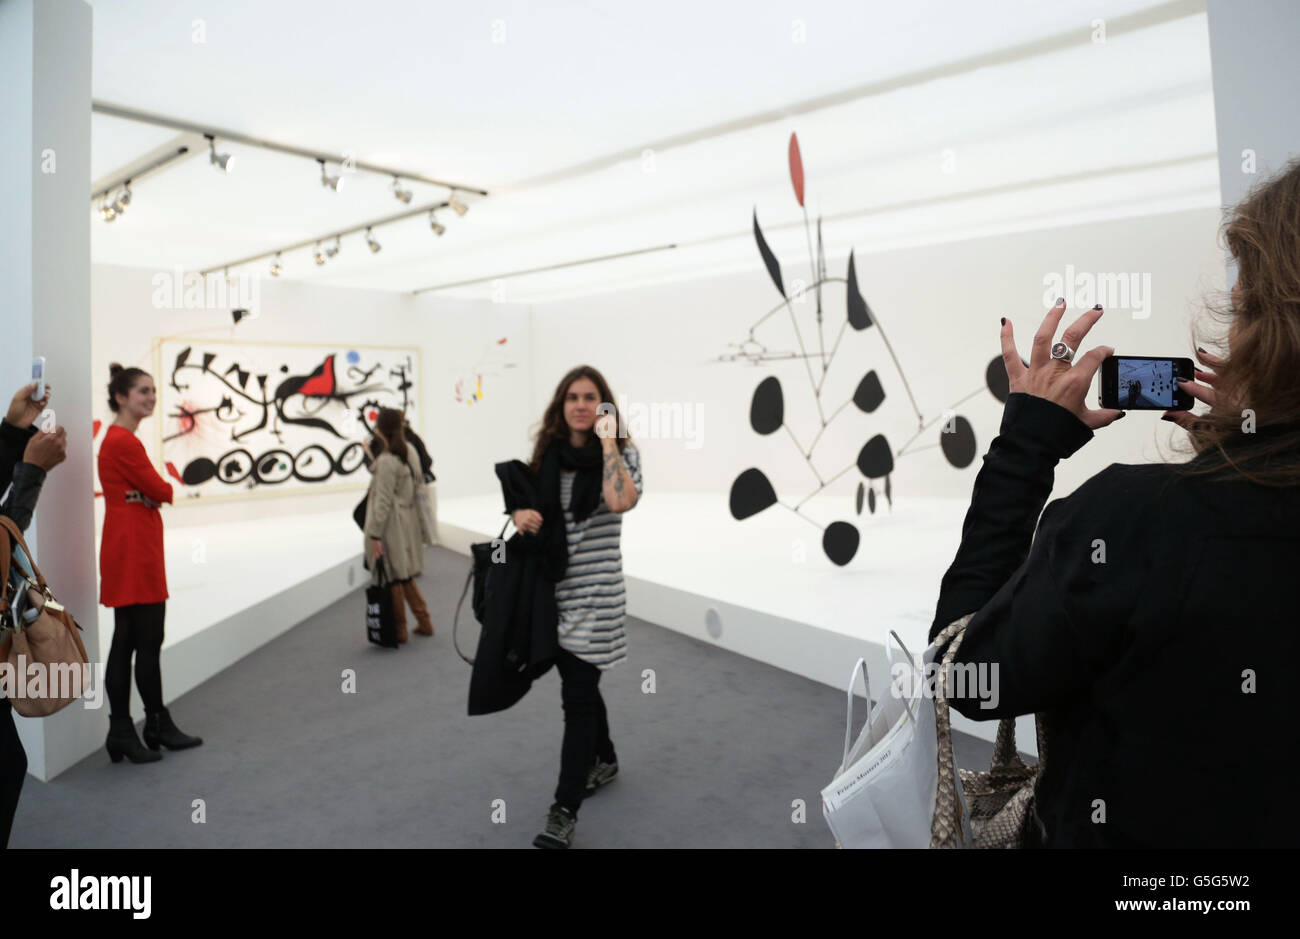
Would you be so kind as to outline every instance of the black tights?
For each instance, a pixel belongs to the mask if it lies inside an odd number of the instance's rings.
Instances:
[[[12,825],[28,766],[25,752],[13,721],[11,702],[6,698],[0,698],[0,848],[7,847]]]
[[[112,717],[128,717],[130,713],[130,689],[131,657],[135,654],[135,679],[147,714],[161,711],[163,707],[160,662],[160,653],[164,636],[165,602],[119,607],[115,609],[115,628],[105,672],[105,681]]]
[[[561,757],[561,771],[555,795],[555,801],[576,815],[584,797],[587,776],[597,757],[606,762],[616,762],[616,757],[610,736],[606,709],[598,687],[600,676],[599,668],[561,649],[557,655],[556,664],[562,680],[562,698],[565,726]]]

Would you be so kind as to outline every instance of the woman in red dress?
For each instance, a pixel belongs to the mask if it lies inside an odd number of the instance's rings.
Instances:
[[[201,738],[186,735],[177,728],[163,704],[160,665],[167,591],[165,574],[163,529],[159,506],[173,501],[172,486],[156,472],[135,432],[141,420],[154,412],[156,391],[150,375],[139,368],[124,368],[116,363],[110,366],[109,407],[118,417],[108,428],[98,456],[98,471],[106,508],[100,556],[101,604],[115,609],[115,626],[104,678],[110,705],[110,731],[105,745],[112,761],[152,762],[162,758],[158,748],[182,749],[202,744]],[[143,747],[130,716],[131,655],[135,654],[135,679],[147,712]]]

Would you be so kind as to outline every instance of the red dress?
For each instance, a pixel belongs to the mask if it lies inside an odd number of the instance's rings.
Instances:
[[[98,474],[106,505],[100,555],[101,590],[100,603],[108,608],[161,602],[168,598],[165,572],[163,526],[160,512],[141,501],[128,501],[128,492],[136,492],[158,503],[172,503],[173,487],[158,474],[149,460],[143,445],[133,433],[115,424],[108,427],[98,455]]]

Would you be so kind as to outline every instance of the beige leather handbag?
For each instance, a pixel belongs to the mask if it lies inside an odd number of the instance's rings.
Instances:
[[[83,695],[87,689],[89,660],[73,617],[55,598],[36,565],[20,530],[10,518],[0,515],[0,584],[4,588],[0,606],[0,692],[9,699],[15,711],[24,717],[42,717],[55,713]],[[16,558],[14,549],[20,547],[28,565]]]

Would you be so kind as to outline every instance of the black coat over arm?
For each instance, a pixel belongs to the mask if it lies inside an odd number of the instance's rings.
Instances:
[[[468,711],[470,715],[491,713],[509,708],[526,694],[534,680],[550,669],[558,652],[555,586],[567,563],[567,544],[563,514],[543,513],[544,525],[537,535],[516,532],[504,545],[504,561],[490,565],[486,590],[486,609],[471,678]],[[539,481],[527,465],[517,460],[496,464],[495,471],[500,480],[507,514],[522,508],[542,511],[544,502]]]

